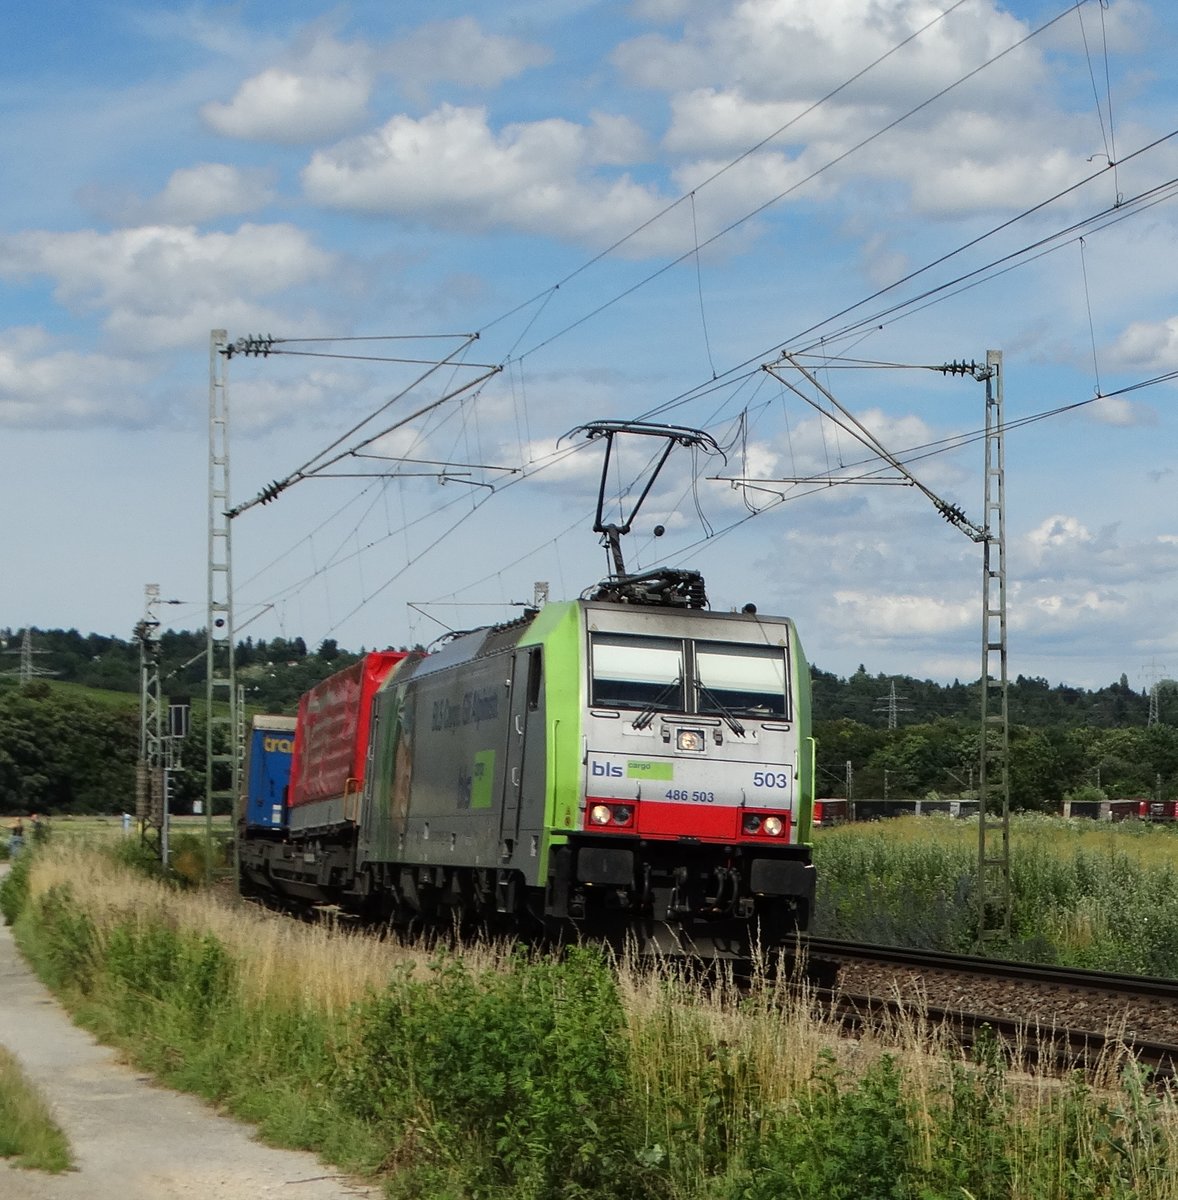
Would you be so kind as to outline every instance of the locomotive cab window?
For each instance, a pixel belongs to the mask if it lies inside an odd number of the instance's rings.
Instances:
[[[698,713],[717,713],[769,719],[787,719],[789,715],[784,651],[779,647],[701,642],[695,646],[696,705]]]
[[[603,707],[632,708],[657,707],[660,711],[685,712],[684,671],[684,649],[681,640],[595,633],[592,638],[592,665],[591,704]]]

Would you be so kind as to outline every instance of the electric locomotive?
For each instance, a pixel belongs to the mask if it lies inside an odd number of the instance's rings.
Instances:
[[[393,664],[370,697],[363,762],[329,793],[293,799],[283,840],[242,837],[242,885],[306,904],[327,904],[395,923],[471,924],[521,935],[585,935],[707,957],[744,956],[756,945],[772,949],[808,925],[816,881],[809,848],[814,789],[814,745],[810,735],[809,670],[794,624],[785,617],[705,611],[702,580],[693,572],[661,571],[604,583],[588,598],[547,604],[514,622],[454,636],[428,655],[411,655]],[[294,771],[314,770],[301,712]]]

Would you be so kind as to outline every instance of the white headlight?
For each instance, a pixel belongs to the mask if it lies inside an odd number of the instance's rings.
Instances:
[[[591,824],[600,825],[606,825],[610,823],[611,817],[611,811],[610,807],[604,804],[594,804],[589,811],[589,820]]]

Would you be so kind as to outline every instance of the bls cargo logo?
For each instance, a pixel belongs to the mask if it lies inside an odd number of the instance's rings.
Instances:
[[[674,777],[674,764],[669,762],[628,759],[623,769],[622,764],[590,760],[590,774],[595,777],[622,778],[658,781],[671,781]]]

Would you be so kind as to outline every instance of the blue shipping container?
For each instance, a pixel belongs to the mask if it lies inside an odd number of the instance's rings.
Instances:
[[[296,721],[294,717],[270,716],[254,716],[246,756],[245,822],[248,827],[279,830],[285,828],[287,819],[287,793],[293,753]]]

